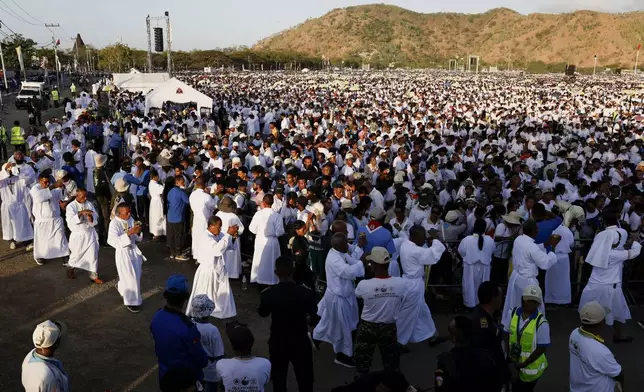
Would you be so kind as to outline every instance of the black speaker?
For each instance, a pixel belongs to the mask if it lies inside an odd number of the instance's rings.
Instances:
[[[154,27],[154,37],[155,51],[158,52],[163,52],[164,50],[163,37],[163,29],[158,27]]]
[[[574,76],[576,71],[576,65],[572,64],[570,64],[566,66],[566,69],[565,74],[568,76]]]

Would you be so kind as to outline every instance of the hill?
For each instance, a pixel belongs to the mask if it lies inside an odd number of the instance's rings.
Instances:
[[[644,41],[644,12],[635,12],[615,14],[588,11],[560,14],[535,14],[523,15],[506,8],[497,8],[481,14],[468,14],[446,13],[422,14],[394,6],[375,4],[336,9],[319,18],[309,20],[299,25],[258,42],[252,49],[256,50],[293,51],[337,61],[343,60],[359,63],[364,59],[371,64],[383,66],[393,62],[398,65],[425,66],[445,63],[448,58],[464,58],[469,54],[481,56],[481,62],[507,67],[508,58],[513,67],[527,68],[530,62],[541,62],[546,64],[569,63],[592,68],[594,54],[598,55],[598,65],[618,65],[633,67],[637,43]]]

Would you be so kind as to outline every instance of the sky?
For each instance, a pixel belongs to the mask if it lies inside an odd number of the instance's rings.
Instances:
[[[119,41],[132,47],[143,49],[147,47],[145,18],[148,14],[152,16],[163,16],[165,11],[169,11],[172,28],[172,50],[212,49],[241,45],[251,46],[261,39],[287,29],[312,18],[320,17],[335,8],[364,4],[379,3],[392,4],[421,13],[445,12],[478,13],[494,8],[507,7],[523,14],[570,12],[576,10],[592,10],[610,12],[644,11],[644,0],[462,0],[456,3],[434,0],[399,0],[395,1],[341,0],[248,0],[244,1],[200,0],[181,2],[174,0],[113,0],[107,3],[40,0],[0,0],[0,31],[10,34],[14,32],[22,34],[43,45],[51,42],[52,30],[64,49],[73,46],[72,38],[79,32],[85,43],[100,47]],[[165,21],[152,21],[152,27],[163,27],[165,33]],[[46,29],[43,23],[60,24],[59,28]]]

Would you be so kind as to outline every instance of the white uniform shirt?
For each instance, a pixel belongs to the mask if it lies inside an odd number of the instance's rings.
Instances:
[[[264,392],[264,386],[270,382],[271,363],[267,359],[258,357],[251,357],[253,358],[243,359],[234,358],[228,359],[223,359],[217,362],[216,366],[217,376],[222,380],[226,392],[239,391],[243,391]]]
[[[202,323],[197,321],[195,324],[201,335],[201,343],[204,350],[209,358],[224,357],[224,345],[218,328],[208,322]],[[204,376],[204,380],[210,382],[218,382],[220,379],[217,373],[216,365],[218,361],[214,360],[209,360],[208,365],[203,370]]]
[[[399,309],[405,296],[407,284],[403,278],[395,277],[391,277],[386,279],[374,278],[360,281],[357,286],[355,291],[356,297],[364,299],[364,305],[361,317],[364,321],[375,323],[384,323],[389,324],[394,323]]]
[[[581,333],[579,327],[571,333],[569,340],[570,362],[570,392],[613,392],[615,389],[615,378],[622,372],[622,368],[617,362],[611,351],[603,344],[591,336]]]

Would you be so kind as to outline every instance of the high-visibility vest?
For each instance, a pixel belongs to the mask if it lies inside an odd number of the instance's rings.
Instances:
[[[57,101],[59,100],[59,92],[56,90],[52,90],[51,93],[52,100]]]
[[[15,126],[11,128],[11,144],[14,145],[21,145],[25,143],[25,141],[21,131],[21,127],[17,126]]]
[[[528,320],[524,328],[519,342],[517,342],[519,329],[519,319],[520,315],[519,308],[514,308],[509,330],[509,347],[512,354],[512,347],[518,343],[520,348],[520,358],[513,358],[521,363],[526,360],[537,348],[537,328],[546,321],[542,313],[538,312],[537,316]],[[524,368],[520,370],[520,380],[524,382],[532,382],[538,379],[544,372],[548,365],[545,354],[542,354],[539,358]]]
[[[0,126],[0,142],[4,143],[5,141],[6,143],[7,136],[6,129],[4,126]]]
[[[76,88],[75,84],[73,84],[70,86],[70,90],[72,93],[76,92]]]

